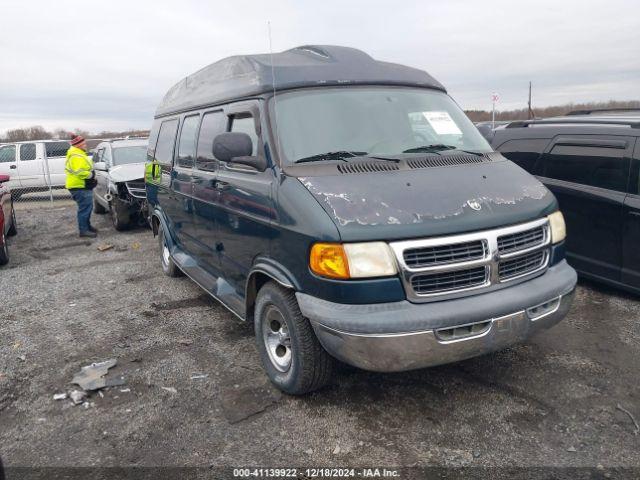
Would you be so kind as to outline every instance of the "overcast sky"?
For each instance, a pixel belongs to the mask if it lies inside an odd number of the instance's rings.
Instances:
[[[168,88],[185,76],[221,58],[236,54],[269,52],[267,21],[271,21],[274,52],[305,44],[339,44],[363,49],[374,57],[424,69],[440,80],[463,108],[490,109],[490,96],[493,91],[500,93],[499,109],[525,108],[529,79],[534,85],[534,107],[572,102],[640,99],[640,3],[636,0],[577,1],[570,0],[502,1],[392,1],[278,0],[188,1],[130,1],[2,0],[0,42],[0,134],[8,129],[38,124],[48,128],[82,128],[92,131],[149,128],[155,107]]]

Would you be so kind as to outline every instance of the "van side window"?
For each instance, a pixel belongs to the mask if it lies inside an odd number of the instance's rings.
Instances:
[[[67,152],[71,145],[67,142],[61,141],[63,142],[46,142],[45,145],[46,156],[49,158],[56,157],[65,157]]]
[[[20,160],[23,161],[36,160],[36,144],[22,144],[20,147]]]
[[[197,155],[196,166],[199,170],[208,171],[216,171],[217,167],[217,160],[212,153],[213,149],[213,142],[215,137],[219,134],[225,132],[226,128],[226,122],[227,118],[222,111],[206,113],[203,117],[199,134],[197,146]]]
[[[240,116],[233,116],[232,121],[230,132],[237,132],[246,133],[251,138],[253,147],[252,154],[254,157],[257,153],[258,143],[258,137],[256,133],[255,128],[254,118],[249,115],[244,115]]]
[[[16,154],[15,156],[16,149],[15,145],[8,145],[0,147],[0,163],[7,163],[16,161]]]
[[[526,170],[530,173],[534,173],[535,164],[549,142],[549,139],[514,139],[505,142],[496,149],[504,156]]]
[[[178,122],[177,118],[172,120],[164,121],[161,125],[155,152],[155,159],[158,163],[166,165],[171,165],[172,161],[175,141],[177,130]]]
[[[199,115],[185,117],[180,135],[176,165],[183,167],[190,168],[194,167],[194,160],[196,152],[196,138],[199,121]]]
[[[542,175],[546,177],[596,187],[625,192],[629,173],[629,159],[625,157],[626,148],[612,148],[608,146],[599,146],[595,143],[591,145],[576,145],[556,144],[545,157]]]

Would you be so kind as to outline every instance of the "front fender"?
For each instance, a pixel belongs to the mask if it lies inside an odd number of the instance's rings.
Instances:
[[[257,273],[262,273],[270,277],[286,288],[290,288],[297,291],[300,289],[300,285],[293,273],[274,259],[269,257],[259,256],[261,257],[257,257],[251,270],[248,277],[249,279]]]
[[[285,288],[291,289],[295,291],[299,291],[300,285],[296,278],[288,269],[272,258],[261,256],[255,259],[254,264],[249,273],[245,289],[246,317],[247,321],[253,321],[253,317],[254,307],[258,291],[265,282],[267,278],[276,282]]]

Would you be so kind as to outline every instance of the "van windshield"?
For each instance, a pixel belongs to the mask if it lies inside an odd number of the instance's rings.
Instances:
[[[113,148],[113,165],[120,165],[134,163],[144,163],[146,160],[147,147],[143,145],[135,146]]]
[[[285,163],[291,163],[321,160],[346,160],[355,156],[368,155],[393,155],[429,152],[442,153],[449,150],[463,150],[481,153],[492,151],[490,146],[463,112],[451,98],[443,92],[425,89],[398,87],[343,87],[307,90],[278,94],[276,101],[277,134],[280,142],[279,152]],[[273,117],[274,105],[272,97],[270,109]]]

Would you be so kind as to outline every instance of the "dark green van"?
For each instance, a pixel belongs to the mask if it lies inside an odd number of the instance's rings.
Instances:
[[[359,50],[333,46],[305,46],[274,54],[229,57],[202,69],[173,86],[158,107],[150,137],[146,178],[150,220],[159,240],[161,265],[168,276],[187,275],[241,319],[254,322],[257,345],[267,374],[281,390],[294,394],[309,392],[328,383],[336,359],[367,370],[392,372],[452,362],[507,347],[559,322],[569,310],[577,276],[564,260],[565,225],[554,196],[536,179],[492,149],[438,81],[424,71],[376,60]]]

